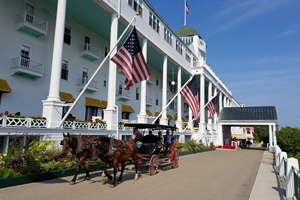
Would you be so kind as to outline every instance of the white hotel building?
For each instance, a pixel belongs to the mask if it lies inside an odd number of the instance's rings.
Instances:
[[[0,11],[0,113],[0,151],[5,151],[11,137],[21,137],[25,143],[31,138],[47,139],[59,141],[62,137],[62,133],[98,135],[111,133],[122,140],[132,132],[118,123],[125,122],[151,123],[159,113],[163,111],[159,120],[160,124],[176,125],[178,129],[175,134],[178,139],[183,140],[192,138],[197,139],[202,139],[205,144],[212,141],[216,144],[223,144],[223,137],[222,128],[218,123],[216,113],[212,119],[208,119],[209,114],[204,108],[205,104],[219,91],[219,106],[220,110],[225,107],[241,107],[230,91],[206,63],[206,44],[195,29],[185,26],[178,30],[172,30],[146,0],[12,0],[1,2]],[[141,47],[151,73],[151,80],[142,82],[133,86],[129,91],[123,89],[125,77],[122,71],[108,59],[104,59],[113,47],[122,45],[130,30],[130,28],[117,45],[118,39],[134,17]],[[201,113],[198,127],[193,129],[191,112],[179,94],[166,109],[167,104],[194,73],[198,81]],[[97,116],[106,122],[106,125],[83,122],[78,120],[91,120],[93,116]],[[78,121],[60,121],[71,106],[70,117]],[[6,117],[4,111],[14,114],[18,112],[26,118]],[[47,120],[35,119],[29,116],[44,116]],[[110,56],[115,54],[118,48],[114,48]],[[183,124],[188,125],[188,129],[184,131]]]

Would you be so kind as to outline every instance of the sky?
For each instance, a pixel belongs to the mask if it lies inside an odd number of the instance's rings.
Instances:
[[[280,128],[288,126],[300,128],[300,0],[187,0],[190,9],[186,17],[186,25],[197,30],[199,34],[207,44],[206,55],[206,62],[231,92],[236,101],[247,106],[276,106],[278,120],[277,123]],[[174,30],[181,28],[184,24],[184,0],[147,0],[169,26]]]

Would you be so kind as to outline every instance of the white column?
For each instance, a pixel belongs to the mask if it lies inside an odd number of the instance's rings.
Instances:
[[[66,6],[67,0],[59,0],[58,2],[57,9],[55,29],[52,62],[50,79],[49,90],[49,94],[46,100],[42,100],[43,104],[43,116],[47,118],[48,121],[47,126],[49,128],[53,127],[53,128],[58,126],[62,117],[62,109],[63,103],[60,99],[59,94],[61,74],[62,57],[63,47],[64,32],[65,24]]]
[[[209,81],[208,88],[208,101],[209,101],[211,100],[213,96],[212,95],[212,85],[211,81]],[[208,119],[207,127],[208,131],[206,132],[212,132],[212,119]],[[208,112],[206,113],[208,114],[207,117],[209,117],[210,113]]]
[[[223,93],[220,92],[219,95],[219,112],[222,110],[223,106],[222,101],[223,97]]]
[[[182,110],[182,100],[180,92],[177,97],[177,121],[175,122],[176,124],[177,129],[178,127],[178,129],[180,133],[183,129],[182,128],[182,112],[181,114]],[[178,67],[177,80],[177,91],[181,91],[180,90],[182,86],[181,85],[181,66]]]
[[[213,129],[216,130],[217,130],[217,117],[220,112],[220,108],[219,106],[219,110],[217,114],[214,114],[213,119],[213,123],[212,121],[213,125]],[[212,96],[216,96],[218,91],[216,87],[214,89],[214,95]]]
[[[167,85],[168,87],[167,80],[167,59],[168,61],[166,54],[163,59],[164,59],[163,62],[163,80],[162,97],[162,108],[163,110],[166,106],[167,102]],[[160,124],[167,125],[168,123],[167,115],[166,114],[166,109],[162,114],[160,120]]]
[[[276,124],[274,124],[273,127],[273,141],[275,147],[277,144],[276,130]]]
[[[205,117],[205,107],[204,109],[205,103],[205,77],[203,73],[201,74],[200,75],[200,110],[201,108],[200,113],[200,117],[199,130],[202,132],[204,132],[206,128]]]
[[[117,130],[118,128],[118,121],[116,121],[118,114],[115,110],[119,110],[121,113],[121,108],[117,109],[116,108],[116,64],[111,61],[109,61],[109,71],[108,86],[108,90],[107,107],[104,111],[104,119],[107,123],[107,129],[110,130]],[[115,46],[117,42],[118,30],[118,22],[117,13],[113,13],[111,17],[111,21],[110,42],[110,48],[111,48]],[[111,53],[110,57],[112,57],[116,54],[117,50],[117,48],[116,47],[112,53]]]
[[[272,125],[269,125],[269,151],[272,151],[273,145],[273,138]]]
[[[147,81],[145,80],[141,82],[141,87],[140,94],[141,92],[140,103],[140,112],[138,116],[138,122],[141,123],[147,123],[146,105],[147,86]],[[143,44],[142,49],[145,60],[147,61],[147,39],[143,39]]]
[[[227,107],[227,98],[224,94],[223,102],[223,106],[226,107]]]

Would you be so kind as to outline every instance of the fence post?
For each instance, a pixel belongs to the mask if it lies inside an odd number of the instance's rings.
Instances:
[[[281,152],[280,155],[279,171],[279,175],[280,177],[284,176],[285,172],[286,168],[285,170],[284,160],[287,159],[287,153],[285,152]]]
[[[279,169],[280,160],[280,156],[281,150],[279,146],[277,144],[275,147],[275,161],[277,169]]]
[[[299,170],[298,160],[294,158],[288,158],[287,161],[287,170],[286,185],[286,198],[289,199],[293,199],[295,193],[294,186],[294,178],[293,167],[298,170]]]

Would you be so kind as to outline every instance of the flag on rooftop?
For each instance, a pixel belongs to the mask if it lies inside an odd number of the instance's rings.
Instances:
[[[219,112],[218,109],[219,100],[219,96],[218,94],[207,104],[206,108],[209,112],[209,116],[208,119],[212,119],[213,115],[218,113]]]
[[[190,9],[189,5],[188,5],[186,1],[185,7],[186,13],[188,13]]]
[[[134,26],[129,36],[123,45],[118,51],[111,59],[111,61],[115,63],[117,66],[121,68],[126,77],[125,82],[125,90],[129,90],[131,86],[144,80],[150,80],[150,72],[142,52],[139,42],[135,26]]]
[[[195,76],[194,76],[190,82],[180,91],[180,93],[184,100],[188,105],[192,111],[193,115],[193,116],[195,119],[197,118],[200,111],[199,107],[198,90],[197,84]]]

